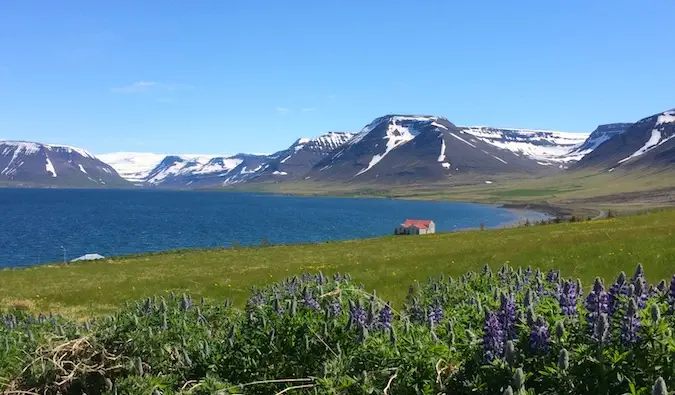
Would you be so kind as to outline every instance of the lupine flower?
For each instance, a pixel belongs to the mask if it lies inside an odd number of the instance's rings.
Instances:
[[[516,316],[515,305],[513,296],[502,293],[500,297],[500,306],[499,317],[501,324],[502,329],[503,329],[508,340],[516,338],[516,332],[515,328]]]
[[[430,325],[432,325],[437,324],[441,322],[443,318],[443,308],[439,301],[437,301],[429,308],[428,313],[428,321]]]
[[[652,395],[668,395],[668,390],[665,382],[663,378],[662,377],[658,377],[655,383],[652,388]]]
[[[358,304],[351,302],[350,305],[349,318],[350,322],[358,327],[366,326],[365,325],[367,319],[367,315],[365,309]]]
[[[560,341],[564,335],[565,331],[564,324],[562,320],[558,320],[555,325],[555,330],[556,336]]]
[[[378,327],[384,328],[391,329],[391,324],[393,320],[393,315],[389,301],[385,306],[381,308],[378,314]]]
[[[285,310],[281,303],[279,298],[275,298],[273,302],[273,309],[276,314],[280,315],[284,314]]]
[[[502,395],[514,395],[513,390],[511,386],[507,386],[507,387],[504,391]]]
[[[337,272],[333,274],[333,281],[337,282],[341,282],[342,281],[342,277],[340,273],[338,272]]]
[[[582,298],[583,296],[583,288],[581,280],[578,277],[575,283],[575,288],[577,292],[577,298]]]
[[[656,288],[658,292],[662,293],[662,294],[666,292],[667,290],[667,285],[666,281],[662,279],[658,284]]]
[[[249,300],[250,305],[255,306],[260,306],[265,304],[266,302],[266,298],[264,294],[260,293],[254,293]]]
[[[634,296],[637,303],[639,309],[643,309],[646,308],[648,298],[649,298],[646,279],[643,277],[638,277],[633,284],[635,288]]]
[[[328,308],[327,310],[330,317],[337,317],[341,315],[342,311],[341,306],[338,300],[337,299],[332,301],[332,302],[328,304]]]
[[[651,318],[653,323],[655,323],[655,324],[659,322],[661,318],[661,312],[659,307],[658,304],[652,304],[650,311]]]
[[[516,392],[517,393],[521,392],[524,388],[525,378],[524,372],[523,372],[522,368],[517,368],[515,372],[513,378],[513,387]]]
[[[532,277],[533,272],[531,266],[527,266],[529,267],[525,270],[525,281],[529,283]]]
[[[558,360],[558,368],[563,371],[566,371],[569,367],[569,353],[564,347],[560,352]]]
[[[514,366],[515,365],[516,355],[515,345],[512,340],[508,340],[505,345],[505,358],[508,363],[512,366]]]
[[[608,295],[608,312],[611,316],[618,309],[621,296],[627,296],[629,292],[629,288],[626,279],[626,274],[622,271],[618,276],[616,280],[609,290]]]
[[[643,267],[641,263],[637,263],[639,264],[636,267],[636,269],[632,278],[631,283],[635,283],[638,279],[642,278],[643,280],[645,277],[645,272]]]
[[[531,349],[537,352],[544,352],[548,351],[549,341],[550,343],[548,327],[545,320],[541,317],[538,317],[535,322],[534,326],[532,327],[529,339],[529,345]]]
[[[305,287],[303,294],[303,304],[308,308],[312,310],[318,310],[320,307],[319,303],[315,300],[312,294],[313,293],[306,288]]]
[[[550,269],[547,274],[546,278],[547,282],[552,283],[557,281],[557,273],[555,270],[551,269]]]
[[[295,277],[293,279],[285,284],[285,289],[287,293],[287,294],[291,295],[296,293],[299,287],[298,283]]]
[[[587,321],[591,329],[595,328],[598,318],[603,314],[607,314],[609,309],[608,302],[608,296],[600,279],[596,278],[592,290],[586,298],[586,309],[588,310]]]
[[[563,286],[559,296],[559,303],[563,313],[563,315],[569,316],[573,316],[577,315],[577,311],[576,307],[578,294],[576,290],[575,284],[571,280],[565,282]]]
[[[593,329],[594,337],[598,342],[602,343],[608,338],[610,326],[607,314],[602,312],[596,320]]]
[[[625,315],[622,320],[621,331],[621,340],[623,344],[627,346],[631,345],[635,343],[639,340],[639,332],[641,325],[639,317],[637,316],[638,308],[636,301],[632,298],[629,302]]]
[[[484,330],[483,345],[486,361],[491,362],[502,357],[504,352],[504,333],[499,319],[497,314],[491,312],[486,315]]]
[[[425,318],[425,316],[424,312],[422,308],[419,304],[418,298],[414,298],[416,299],[413,299],[413,303],[410,309],[410,315],[409,313],[411,320],[412,320],[416,322],[424,322]]]
[[[524,298],[523,303],[525,307],[529,307],[533,305],[533,301],[534,297],[533,293],[531,289],[528,289],[525,294]]]

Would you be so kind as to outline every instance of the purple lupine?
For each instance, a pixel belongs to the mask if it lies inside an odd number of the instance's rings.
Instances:
[[[515,325],[516,319],[516,313],[514,300],[513,296],[502,293],[500,296],[500,304],[499,317],[502,329],[505,333],[507,340],[511,340],[515,339],[516,335]]]
[[[308,273],[304,273],[301,275],[301,279],[303,283],[306,283],[314,280],[314,276],[312,274]]]
[[[552,283],[556,282],[558,278],[558,274],[556,270],[550,269],[547,274],[546,278],[547,282]]]
[[[571,280],[565,282],[562,288],[562,291],[559,296],[559,303],[562,310],[563,315],[568,316],[577,316],[577,302],[578,294],[575,283]]]
[[[542,317],[538,317],[535,322],[531,330],[529,338],[529,345],[532,350],[536,352],[546,352],[548,349],[550,340],[548,327],[546,321]]]
[[[275,313],[279,315],[283,315],[285,311],[284,307],[283,307],[279,298],[275,298],[273,302],[273,309]]]
[[[337,317],[341,315],[342,313],[342,309],[338,299],[336,299],[329,303],[327,309],[328,313],[330,317]]]
[[[638,306],[635,300],[631,299],[629,302],[626,312],[622,320],[620,339],[625,346],[629,346],[639,341],[639,332],[641,325],[640,320],[637,314],[638,312]]]
[[[432,325],[437,324],[441,322],[443,318],[443,308],[440,302],[438,301],[437,300],[434,304],[429,307],[428,312],[428,321],[430,325]]]
[[[336,282],[340,282],[342,281],[342,277],[340,273],[338,272],[337,272],[333,274],[333,281]]]
[[[675,273],[672,277],[668,291],[667,296],[668,294],[668,299],[671,306],[670,311],[671,313],[675,312]]]
[[[378,314],[378,326],[381,328],[392,329],[393,313],[389,301],[385,306],[381,308]]]
[[[424,322],[425,318],[425,314],[424,311],[420,305],[418,299],[414,297],[413,302],[413,303],[409,311],[409,314],[412,321],[417,322]]]
[[[614,283],[610,288],[608,294],[608,312],[611,316],[619,308],[620,298],[628,295],[628,285],[626,281],[626,274],[622,271],[619,275]]]
[[[358,304],[351,302],[350,305],[349,317],[350,323],[358,327],[364,327],[367,319],[367,314],[364,308]]]
[[[265,304],[266,304],[266,297],[263,293],[256,292],[256,293],[252,295],[249,299],[249,304],[253,306],[261,306]]]
[[[604,286],[599,278],[596,278],[592,289],[586,299],[586,309],[588,310],[587,321],[592,331],[598,319],[603,314],[607,314],[609,309],[607,292],[605,292]]]
[[[533,272],[531,266],[527,266],[529,267],[525,270],[525,281],[529,283],[532,277]]]
[[[318,310],[320,307],[319,303],[315,300],[313,296],[311,291],[306,288],[303,291],[303,304],[308,308],[312,310]]]
[[[491,362],[502,357],[504,353],[504,334],[498,315],[491,312],[486,315],[484,327],[483,345],[485,357],[488,362]]]
[[[634,283],[635,290],[634,297],[637,303],[638,309],[642,309],[646,308],[648,298],[649,298],[648,286],[645,277],[638,277]]]
[[[636,267],[636,269],[632,278],[630,282],[634,284],[639,278],[645,279],[645,272],[643,267],[641,263],[637,263],[639,264]]]

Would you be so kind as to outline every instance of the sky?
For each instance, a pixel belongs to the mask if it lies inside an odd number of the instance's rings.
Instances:
[[[357,131],[379,116],[392,113],[440,115],[459,125],[482,125],[582,132],[591,132],[598,124],[633,121],[675,107],[675,51],[672,26],[675,4],[672,0],[467,1],[325,0],[174,1],[170,0],[66,1],[3,1],[0,14],[0,138],[75,145],[99,154],[118,151],[221,154],[243,152],[273,152],[287,147],[299,137],[314,137],[329,131]]]

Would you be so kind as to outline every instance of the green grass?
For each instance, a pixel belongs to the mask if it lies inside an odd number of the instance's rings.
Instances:
[[[569,191],[574,189],[572,189],[542,188],[544,189],[516,189],[500,191],[495,191],[494,195],[502,197],[533,197],[550,196],[554,196],[557,194]]]
[[[406,294],[400,290],[415,280],[424,281],[428,276],[441,274],[459,275],[469,270],[478,270],[487,262],[495,269],[507,262],[511,265],[561,269],[564,276],[580,277],[587,286],[595,276],[612,279],[620,269],[631,273],[637,263],[643,263],[650,281],[668,278],[675,272],[675,210],[656,213],[596,221],[545,226],[413,236],[386,237],[373,239],[288,246],[254,247],[229,250],[191,250],[125,257],[103,261],[0,271],[0,306],[25,306],[36,311],[56,311],[80,317],[113,311],[127,301],[173,289],[181,289],[206,297],[227,297],[242,305],[251,285],[262,284],[306,271],[349,272],[355,280],[377,290],[378,294],[398,304]]]

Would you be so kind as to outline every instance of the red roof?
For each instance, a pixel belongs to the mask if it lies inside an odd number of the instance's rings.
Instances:
[[[422,220],[406,219],[404,223],[402,225],[403,227],[407,227],[414,226],[420,229],[427,229],[430,225],[432,221],[430,220]]]

